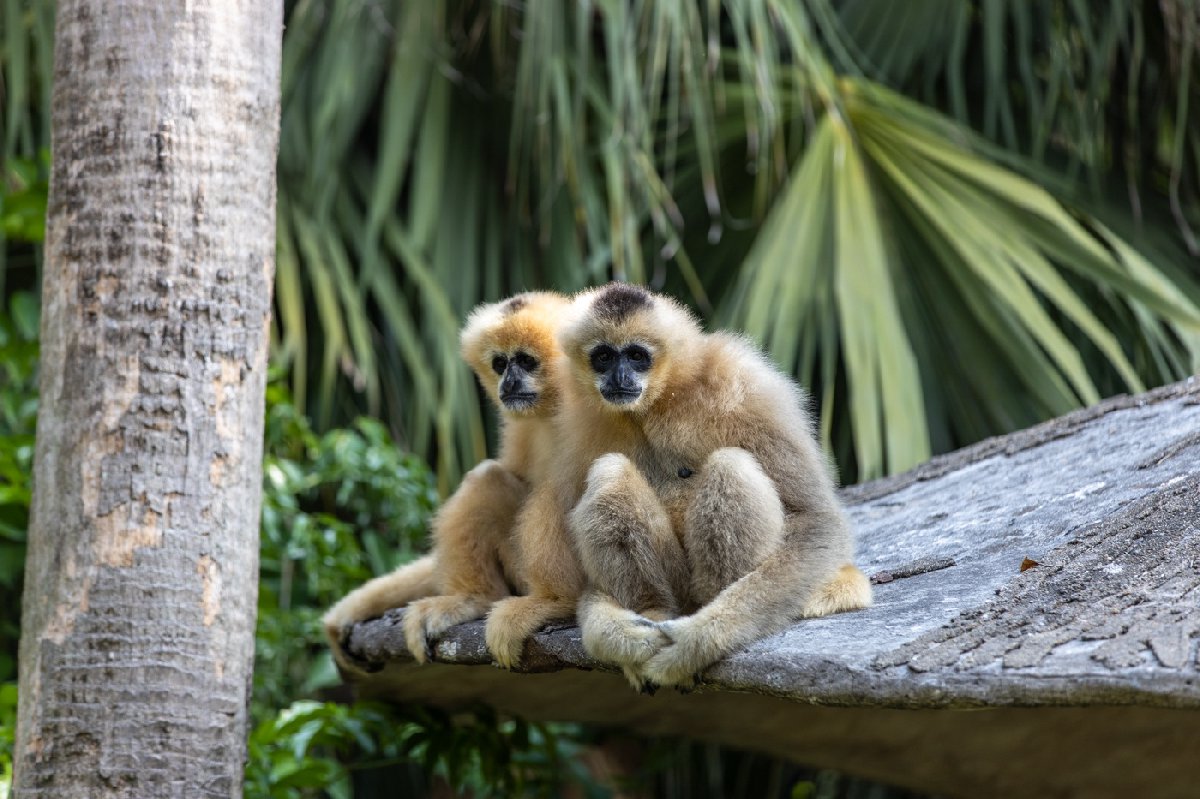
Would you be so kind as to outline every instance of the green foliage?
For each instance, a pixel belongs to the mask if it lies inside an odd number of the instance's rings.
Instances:
[[[42,149],[37,161],[19,158],[10,159],[6,165],[3,177],[4,186],[0,194],[0,241],[4,238],[26,242],[40,242],[44,239],[48,189],[49,151]]]
[[[5,610],[0,616],[0,799],[8,796],[12,775],[12,750],[15,732],[17,692],[16,675],[16,655],[19,636],[20,608],[29,509],[37,404],[37,381],[39,309],[36,298],[23,292],[12,295],[7,313],[0,312],[0,604]]]
[[[252,739],[255,750],[247,767],[247,789],[255,796],[291,796],[291,789],[322,784],[310,781],[340,770],[333,751],[322,756],[308,756],[308,744],[319,744],[358,723],[345,715],[351,711],[332,705],[318,714],[309,703],[294,711],[285,710],[297,697],[310,695],[339,682],[318,624],[322,610],[373,574],[386,571],[418,548],[436,501],[427,467],[413,457],[400,453],[377,423],[364,419],[355,430],[334,430],[320,437],[290,402],[285,388],[276,381],[268,385],[264,440],[264,476],[256,662],[251,711],[256,726]],[[382,561],[371,568],[368,545]]]
[[[13,679],[16,669],[15,656],[19,634],[20,603],[31,490],[31,480],[37,405],[37,379],[39,311],[36,298],[26,293],[17,293],[11,297],[8,314],[0,313],[0,603],[10,611],[0,615],[0,681]]]
[[[428,522],[437,500],[428,468],[414,456],[399,451],[378,421],[360,419],[353,429],[338,429],[319,436],[288,400],[286,389],[277,382],[268,387],[265,425],[262,544],[260,559],[259,617],[254,705],[264,714],[286,705],[292,698],[333,683],[335,677],[317,621],[322,610],[374,574],[385,573],[411,557],[423,547]]]
[[[552,796],[566,779],[587,787],[586,779],[575,759],[571,729],[499,720],[486,709],[459,719],[424,710],[363,703],[348,706],[308,699],[340,683],[318,624],[322,610],[370,577],[393,569],[422,551],[437,496],[430,471],[421,460],[396,448],[385,428],[373,419],[358,419],[351,429],[336,429],[319,436],[291,402],[282,381],[268,385],[265,424],[263,513],[258,624],[249,758],[245,790],[251,799],[288,799],[326,795],[338,799],[352,795],[352,772],[398,764],[411,764],[407,777],[423,780],[435,775],[478,796]]]
[[[17,683],[13,681],[0,683],[0,799],[7,799],[11,790],[13,761],[13,748],[15,739],[17,708]]]
[[[446,1],[431,3],[289,0],[284,44],[274,351],[300,405],[323,430],[367,413],[389,419],[409,450],[434,457],[441,494],[486,453],[485,413],[470,376],[457,357],[456,326],[475,303],[528,287],[570,289],[611,278],[645,282],[688,298],[713,324],[746,329],[819,400],[823,440],[850,480],[894,472],[940,451],[1047,417],[1114,392],[1158,384],[1200,369],[1196,230],[1200,228],[1200,21],[1190,3],[971,0],[950,4],[855,0],[713,0],[707,3]],[[33,203],[40,183],[30,170],[49,141],[50,5],[5,0],[0,66],[8,88],[3,151]],[[38,252],[10,243],[0,273],[16,280]]]
[[[289,5],[280,168],[279,350],[299,394],[323,421],[351,406],[389,410],[417,452],[434,450],[442,489],[484,453],[480,403],[455,355],[457,323],[474,303],[539,285],[567,289],[609,278],[651,283],[688,297],[717,323],[747,330],[818,396],[824,440],[851,479],[895,472],[946,449],[1077,407],[1100,396],[1179,378],[1200,364],[1200,290],[1188,252],[1199,217],[1194,22],[1183,4],[1111,3],[1102,10],[1064,0],[1033,5],[987,0],[942,6],[861,0],[716,0],[710,3],[382,3],[368,7],[304,0]]]
[[[50,95],[53,73],[54,3],[22,0],[3,0],[0,4],[0,303],[12,288],[33,290],[37,286],[46,206],[50,136]]]
[[[574,755],[574,746],[556,736],[553,727],[516,721],[501,722],[485,709],[465,723],[434,712],[411,709],[399,711],[388,705],[361,703],[351,706],[301,700],[260,726],[251,734],[246,796],[294,799],[323,793],[334,799],[353,797],[352,772],[407,763],[419,764],[425,776],[440,778],[457,789],[479,797],[556,796],[565,779],[575,779],[589,796],[604,795],[589,787]],[[389,795],[401,794],[395,785]]]
[[[394,722],[386,708],[378,709],[364,705],[349,707],[312,701],[299,701],[257,726],[250,737],[245,791],[248,796],[287,799],[304,796],[307,789],[323,789],[334,799],[352,796],[348,772],[336,757],[338,752],[349,753],[355,749],[393,759],[401,754],[392,742],[395,733]],[[375,741],[385,742],[381,752]],[[325,750],[323,755],[316,754],[318,748]]]
[[[799,372],[803,383],[824,388],[822,431],[833,428],[835,382],[821,348],[838,339],[848,388],[846,403],[858,475],[868,477],[907,468],[928,457],[931,438],[946,449],[952,442],[977,439],[992,430],[1026,426],[1100,399],[1098,384],[1133,391],[1188,375],[1191,365],[1184,342],[1200,327],[1200,287],[1190,280],[1166,281],[1145,259],[1096,219],[1070,213],[1042,187],[987,160],[987,143],[937,118],[910,100],[859,78],[838,81],[841,112],[821,117],[794,176],[755,243],[732,303],[734,322],[765,343],[784,366]],[[941,408],[925,408],[923,380],[937,386]],[[1116,306],[1131,314],[1120,325],[1104,310]],[[808,100],[801,94],[790,101],[799,108]],[[1112,329],[1128,332],[1125,344]]]

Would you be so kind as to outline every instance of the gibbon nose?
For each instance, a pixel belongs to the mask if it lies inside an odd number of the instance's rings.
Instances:
[[[640,387],[636,378],[636,372],[625,364],[623,359],[618,365],[614,376],[616,385],[620,390],[627,391],[638,391]]]
[[[500,392],[502,396],[518,392],[522,389],[524,381],[523,375],[519,369],[510,366],[506,371],[500,385]]]

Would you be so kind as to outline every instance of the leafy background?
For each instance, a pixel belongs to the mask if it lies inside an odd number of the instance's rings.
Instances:
[[[904,469],[942,450],[1055,415],[1114,391],[1141,389],[1192,372],[1197,352],[1196,246],[1198,157],[1194,4],[1131,2],[939,2],[736,0],[678,3],[541,1],[523,4],[468,2],[293,5],[285,41],[283,142],[280,163],[279,355],[318,425],[352,406],[390,418],[407,446],[433,455],[443,490],[485,451],[480,402],[455,354],[455,326],[472,304],[525,287],[570,288],[614,278],[648,283],[688,299],[713,324],[744,328],[815,393],[826,443],[849,481]]]
[[[378,707],[351,709],[316,699],[332,677],[313,624],[317,608],[420,548],[426,514],[488,448],[490,417],[456,351],[456,326],[473,304],[525,288],[573,289],[613,278],[641,282],[684,298],[713,326],[742,328],[811,390],[824,444],[848,483],[904,469],[935,453],[1059,414],[1115,392],[1137,390],[1192,374],[1200,364],[1200,65],[1196,52],[1200,7],[1187,0],[705,0],[699,1],[294,0],[286,3],[276,300],[263,533],[263,582],[250,795],[300,796],[323,784],[335,795],[371,790],[357,764],[424,763],[403,773],[429,791],[445,785],[516,791],[598,790],[587,775],[560,765],[594,762],[610,745],[589,732],[479,719],[474,725]],[[51,3],[1,0],[0,296],[7,311],[0,336],[0,600],[18,597],[34,414],[36,301],[45,210],[53,13]],[[845,778],[782,769],[773,783],[745,783],[730,754],[665,742],[653,785],[671,795],[721,785],[728,793],[853,792]],[[11,678],[11,646],[0,647],[0,679]],[[4,615],[0,637],[14,641],[17,616]]]

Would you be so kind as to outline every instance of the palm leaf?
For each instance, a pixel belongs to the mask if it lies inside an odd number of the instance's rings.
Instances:
[[[1188,3],[973,0],[957,3],[864,0],[711,0],[694,4],[601,0],[554,2],[341,3],[299,0],[289,3],[284,58],[275,362],[288,368],[299,398],[317,419],[332,423],[360,411],[380,412],[406,443],[437,458],[443,489],[486,450],[486,413],[456,352],[456,325],[473,304],[528,287],[575,288],[621,275],[681,294],[720,323],[745,328],[820,399],[820,433],[854,477],[902,468],[927,453],[1030,422],[1116,390],[1132,390],[1193,371],[1197,362],[1197,285],[1191,230],[1200,225],[1200,118],[1195,95],[1197,9]],[[6,156],[32,160],[47,142],[53,19],[47,5],[6,0],[0,44]]]

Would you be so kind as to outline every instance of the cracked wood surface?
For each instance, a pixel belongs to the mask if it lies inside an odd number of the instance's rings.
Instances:
[[[843,495],[858,533],[860,564],[876,583],[874,608],[797,624],[710,667],[696,693],[639,697],[582,650],[578,628],[565,625],[542,632],[527,646],[523,675],[492,669],[482,638],[482,623],[463,624],[435,645],[435,664],[417,668],[404,650],[399,611],[357,626],[348,640],[351,653],[381,670],[359,682],[363,694],[452,706],[479,700],[522,716],[617,724],[648,732],[686,734],[769,751],[799,760],[953,795],[998,795],[1035,790],[1059,795],[1141,793],[1152,783],[1157,795],[1193,795],[1200,742],[1200,378],[1137,396],[1122,396],[1039,426],[942,456],[905,474],[846,489]]]

